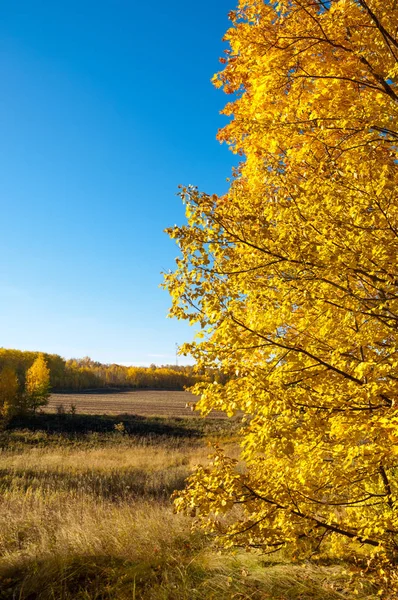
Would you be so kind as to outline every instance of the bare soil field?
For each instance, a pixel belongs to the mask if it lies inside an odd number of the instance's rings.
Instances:
[[[53,393],[44,412],[55,413],[61,404],[68,413],[72,404],[75,406],[78,414],[104,415],[132,414],[143,416],[178,417],[199,417],[199,414],[186,404],[195,402],[197,397],[188,392],[180,391],[148,390],[129,391],[105,393]],[[213,412],[209,418],[221,418],[225,417],[224,413]]]

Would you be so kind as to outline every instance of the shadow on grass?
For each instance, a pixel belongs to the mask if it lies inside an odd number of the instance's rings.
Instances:
[[[112,556],[82,556],[48,557],[44,560],[35,560],[25,561],[24,568],[10,568],[0,576],[0,600],[12,599],[25,600],[48,600],[61,599],[66,600],[89,599],[102,600],[114,598],[141,597],[134,595],[138,588],[146,588],[157,579],[158,575],[152,565],[137,564]]]
[[[152,472],[142,468],[122,469],[105,472],[98,470],[89,470],[68,472],[48,469],[44,470],[4,468],[0,470],[0,494],[10,491],[24,493],[28,490],[40,490],[47,494],[55,492],[79,492],[114,501],[135,499],[139,498],[163,500],[169,499],[174,490],[183,488],[185,480],[189,474],[187,467],[181,465]]]
[[[160,600],[266,600],[340,600],[355,597],[361,600],[372,600],[376,598],[374,587],[364,579],[363,589],[354,596],[347,577],[339,571],[308,566],[304,568],[296,565],[284,565],[266,568],[262,571],[250,573],[238,563],[231,569],[222,568],[210,569],[202,566],[187,553],[170,556],[169,552],[158,555],[137,557],[137,560],[128,560],[111,555],[57,555],[41,559],[24,557],[23,564],[14,565],[0,573],[0,600]]]
[[[149,600],[169,598],[175,600],[184,600],[193,598],[204,599],[203,595],[198,593],[196,588],[206,577],[205,570],[193,565],[174,564],[167,556],[146,557],[142,560],[132,561],[113,556],[74,555],[26,561],[23,568],[11,568],[4,575],[0,574],[0,600],[56,600],[135,600],[142,599]]]
[[[177,418],[146,417],[135,415],[90,415],[86,414],[78,415],[37,413],[33,415],[14,417],[8,425],[7,430],[23,429],[33,431],[43,431],[49,433],[67,433],[76,434],[99,433],[110,433],[116,431],[116,427],[122,423],[124,433],[128,435],[157,435],[175,437],[198,437],[211,430],[224,429],[222,424],[210,424],[199,419]]]

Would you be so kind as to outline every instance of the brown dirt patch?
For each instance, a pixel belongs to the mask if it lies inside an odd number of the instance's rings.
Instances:
[[[75,405],[78,414],[106,414],[110,415],[131,414],[146,416],[177,417],[199,417],[199,414],[185,405],[196,402],[197,397],[188,392],[178,391],[148,390],[105,393],[56,393],[51,395],[48,405],[44,412],[55,413],[58,406],[62,404],[67,412],[70,410],[71,403]],[[213,412],[211,418],[221,418],[225,417],[224,413]]]

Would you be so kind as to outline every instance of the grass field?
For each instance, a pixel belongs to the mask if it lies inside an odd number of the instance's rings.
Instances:
[[[30,429],[11,429],[0,434],[0,600],[41,600],[335,600],[354,597],[348,587],[348,579],[340,565],[289,564],[280,556],[271,563],[258,554],[240,552],[220,553],[203,534],[191,532],[191,518],[173,514],[170,493],[181,488],[195,464],[208,461],[209,442],[221,437],[232,454],[237,454],[236,442],[237,428],[225,420],[130,417],[122,431],[115,430],[119,417],[50,414],[37,416]],[[377,596],[367,586],[355,597],[369,600]],[[87,428],[99,423],[99,430],[90,433]],[[80,422],[84,424],[81,432],[76,431]],[[47,429],[40,429],[40,418]]]

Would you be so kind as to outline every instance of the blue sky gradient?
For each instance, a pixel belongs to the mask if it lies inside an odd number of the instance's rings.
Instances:
[[[221,193],[227,190],[226,180],[236,159],[214,139],[217,131],[227,120],[218,114],[228,98],[211,86],[210,76],[222,66],[217,62],[225,46],[221,40],[228,26],[227,14],[235,6],[228,0],[165,3],[155,0],[148,5],[134,0],[52,2],[48,0],[3,2],[0,21],[1,50],[0,71],[4,89],[0,99],[0,158],[3,172],[0,181],[0,346],[58,353],[66,357],[91,356],[95,360],[133,364],[174,363],[175,344],[191,339],[192,333],[186,324],[166,319],[170,298],[160,287],[162,270],[172,269],[178,250],[162,229],[184,220],[183,208],[176,194],[178,184],[194,184],[204,191]]]

